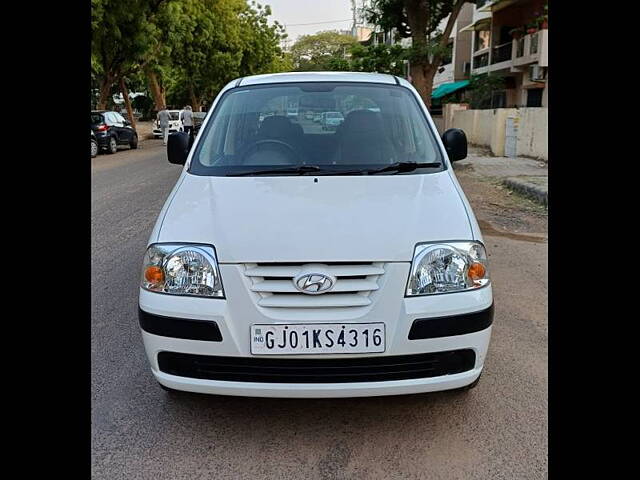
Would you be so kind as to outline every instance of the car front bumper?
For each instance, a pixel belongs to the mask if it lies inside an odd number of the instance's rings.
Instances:
[[[408,298],[386,293],[377,297],[370,306],[323,310],[267,308],[257,306],[248,290],[241,287],[242,268],[235,265],[220,265],[228,299],[220,299],[174,296],[141,290],[139,300],[143,341],[153,374],[157,381],[169,388],[201,393],[246,396],[306,398],[375,396],[418,393],[453,389],[465,386],[476,380],[482,371],[491,336],[493,309],[491,285],[476,290],[449,294]],[[244,359],[303,359],[388,358],[442,352],[457,351],[470,348],[474,353],[474,361],[465,371],[435,376],[379,381],[328,382],[280,383],[257,381],[216,380],[175,375],[161,370],[158,358],[160,352],[173,352],[197,356],[232,357],[242,364]],[[251,355],[250,350],[250,328],[252,324],[321,322],[326,323],[384,322],[386,327],[386,349],[384,353],[307,355]],[[409,264],[397,264],[387,269],[383,291],[404,292]],[[195,329],[177,327],[188,323],[194,319]],[[233,301],[228,300],[231,289]],[[168,319],[165,325],[161,317]]]
[[[162,137],[163,134],[161,129],[157,128],[154,128],[152,131],[154,137]],[[179,127],[170,127],[169,129],[168,127],[168,132],[171,133],[177,132],[181,131]]]

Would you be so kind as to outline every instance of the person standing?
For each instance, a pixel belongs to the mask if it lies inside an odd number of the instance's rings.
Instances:
[[[193,135],[194,129],[193,116],[192,107],[188,104],[183,111],[181,120],[183,125],[184,132],[188,133],[190,142],[191,144],[193,141]]]
[[[163,141],[163,145],[167,145],[168,136],[169,128],[169,123],[170,117],[169,113],[164,106],[157,114],[157,120],[159,123],[159,127],[162,133]]]

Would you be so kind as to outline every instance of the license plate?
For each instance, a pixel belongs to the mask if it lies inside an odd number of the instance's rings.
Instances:
[[[379,353],[385,351],[385,323],[336,323],[334,324],[305,324],[251,325],[251,353],[262,355],[275,354],[279,355],[288,354],[324,354],[347,353]]]

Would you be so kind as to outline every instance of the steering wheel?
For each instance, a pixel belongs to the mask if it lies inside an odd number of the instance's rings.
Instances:
[[[286,157],[291,160],[284,165],[303,163],[298,161],[299,155],[291,145],[283,141],[274,139],[264,139],[262,140],[258,140],[250,144],[241,151],[239,155],[240,163],[245,165],[245,159],[252,153],[256,152],[262,145],[272,145],[276,151],[284,152]],[[270,148],[266,148],[268,151]]]

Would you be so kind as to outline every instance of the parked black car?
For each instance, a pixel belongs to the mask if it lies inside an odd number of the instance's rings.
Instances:
[[[91,135],[91,158],[93,158],[97,156],[99,149],[99,147],[97,139],[95,134],[92,129],[91,131],[90,129]]]
[[[138,147],[138,137],[136,132],[131,126],[130,122],[123,118],[119,113],[111,111],[91,111],[91,130],[95,133],[100,149],[105,150],[109,153],[116,153],[118,145],[128,145],[132,150]]]
[[[207,112],[193,112],[194,132],[195,136],[198,132],[207,114]]]

